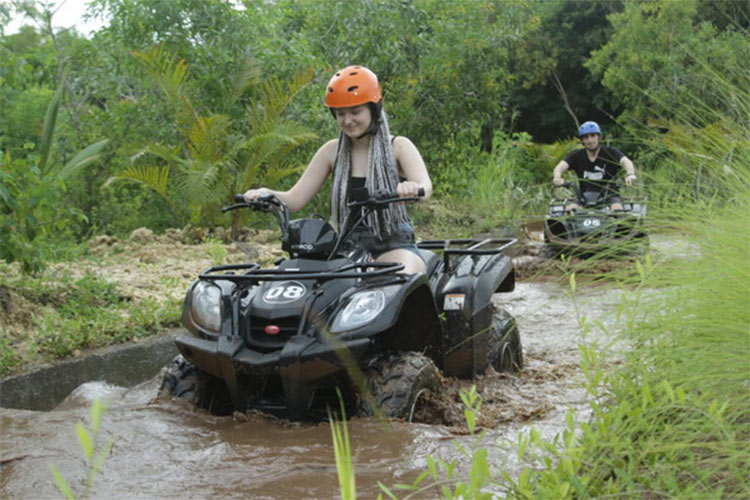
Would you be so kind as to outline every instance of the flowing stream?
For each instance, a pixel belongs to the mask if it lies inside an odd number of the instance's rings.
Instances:
[[[82,493],[88,469],[74,427],[79,422],[88,427],[91,401],[98,398],[110,405],[102,421],[102,437],[113,440],[112,449],[94,482],[91,498],[114,499],[218,498],[269,499],[336,498],[339,494],[330,427],[327,423],[293,423],[253,413],[244,418],[218,417],[195,411],[181,401],[155,397],[160,380],[158,376],[129,388],[94,381],[81,385],[51,412],[0,408],[0,499],[36,499],[61,498],[48,465],[54,464],[75,490]],[[572,409],[578,422],[589,418],[587,395],[581,386],[579,342],[594,342],[594,334],[582,340],[576,313],[584,313],[589,319],[613,317],[612,310],[619,300],[619,293],[611,288],[594,288],[576,297],[577,309],[557,284],[546,282],[520,282],[512,294],[496,294],[494,300],[517,318],[524,346],[525,368],[518,374],[489,373],[474,382],[483,401],[477,420],[484,433],[478,444],[488,449],[494,475],[503,469],[515,474],[518,470],[516,443],[519,435],[534,426],[548,439],[565,428],[565,414]],[[373,418],[353,418],[348,421],[354,456],[358,497],[374,499],[380,491],[378,484],[410,483],[425,467],[428,454],[446,461],[457,460],[460,470],[470,463],[455,444],[470,449],[478,440],[466,433],[458,391],[470,387],[471,381],[448,380],[443,398],[447,407],[438,424],[383,422]]]

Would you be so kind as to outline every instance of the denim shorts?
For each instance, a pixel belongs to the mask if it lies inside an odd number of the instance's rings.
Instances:
[[[423,259],[421,253],[415,243],[414,230],[413,225],[409,222],[399,223],[391,238],[383,241],[379,240],[368,228],[364,227],[359,228],[348,238],[362,246],[370,252],[374,259],[389,251],[397,249],[403,249],[411,252]]]

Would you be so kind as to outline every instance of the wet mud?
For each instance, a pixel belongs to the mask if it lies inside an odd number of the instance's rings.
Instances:
[[[338,498],[338,483],[328,423],[293,423],[258,414],[221,418],[196,410],[178,400],[154,397],[160,381],[158,376],[130,389],[97,381],[81,385],[51,412],[0,408],[0,498],[29,499],[61,498],[48,467],[53,463],[76,491],[81,491],[88,470],[74,430],[77,423],[89,424],[90,403],[97,397],[110,406],[102,421],[103,439],[113,439],[113,446],[94,485],[92,498],[147,499],[176,498]],[[533,426],[547,439],[564,429],[566,412],[573,411],[578,422],[589,418],[588,403],[579,366],[579,344],[607,341],[596,331],[582,339],[576,315],[584,312],[588,318],[607,318],[619,300],[619,291],[601,288],[578,294],[575,305],[555,283],[535,281],[518,283],[515,292],[495,295],[493,300],[516,317],[523,341],[525,366],[519,373],[499,374],[492,371],[474,381],[446,379],[442,393],[433,396],[418,423],[385,422],[375,418],[354,418],[349,421],[359,497],[374,498],[380,491],[378,484],[410,483],[425,467],[427,454],[449,462],[456,459],[459,468],[468,468],[469,460],[455,444],[471,450],[478,438],[468,435],[459,393],[475,383],[482,400],[476,423],[483,433],[478,445],[487,447],[495,476],[502,470],[518,473],[516,440]]]

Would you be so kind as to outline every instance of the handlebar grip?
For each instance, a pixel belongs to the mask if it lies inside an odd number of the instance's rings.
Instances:
[[[234,197],[234,201],[238,203],[245,203],[244,195],[242,194],[235,194]]]

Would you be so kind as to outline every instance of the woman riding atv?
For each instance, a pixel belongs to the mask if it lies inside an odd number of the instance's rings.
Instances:
[[[387,119],[382,106],[382,92],[377,76],[364,66],[349,66],[335,73],[326,87],[325,104],[333,114],[341,130],[338,139],[332,139],[320,147],[295,185],[287,191],[276,191],[263,187],[249,190],[244,193],[244,199],[249,202],[267,194],[274,194],[294,212],[303,208],[318,192],[332,171],[331,218],[336,227],[343,223],[354,189],[364,187],[370,192],[379,191],[397,192],[401,197],[417,197],[422,189],[425,199],[432,194],[432,184],[424,162],[417,148],[408,138],[401,136],[390,137]],[[377,261],[404,264],[403,273],[425,272],[425,264],[415,244],[414,229],[403,204],[394,204],[369,215],[360,233],[355,235]]]
[[[593,192],[605,194],[603,204],[609,204],[612,211],[623,211],[623,204],[614,186],[614,180],[621,166],[626,170],[625,185],[632,186],[636,180],[635,170],[632,161],[616,148],[600,145],[601,130],[598,124],[592,121],[587,121],[580,126],[578,135],[584,148],[575,150],[558,163],[553,170],[553,183],[558,186],[564,183],[562,176],[570,167],[574,170],[579,179],[581,193]],[[567,212],[581,207],[576,203],[571,203],[566,208]]]

